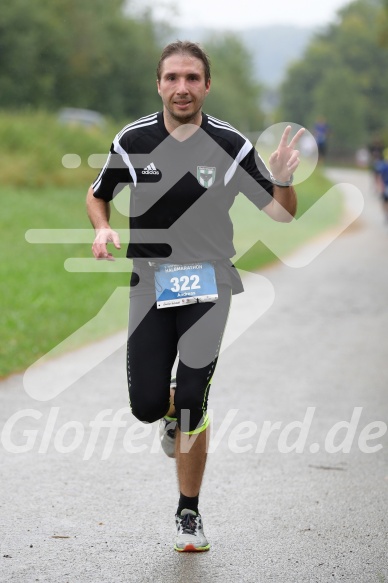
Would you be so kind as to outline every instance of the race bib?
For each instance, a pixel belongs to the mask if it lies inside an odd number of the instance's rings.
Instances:
[[[212,302],[218,300],[218,293],[214,267],[210,262],[181,265],[177,264],[163,264],[159,265],[155,272],[155,286],[157,309],[162,308],[180,306],[200,302]]]

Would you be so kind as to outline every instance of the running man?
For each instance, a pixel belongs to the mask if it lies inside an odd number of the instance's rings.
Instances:
[[[202,107],[211,87],[210,60],[196,43],[176,41],[164,49],[157,67],[157,89],[162,101],[162,111],[144,117],[126,126],[114,138],[106,164],[88,191],[87,200],[88,213],[96,234],[92,249],[96,259],[114,259],[107,247],[108,242],[120,249],[119,237],[109,224],[110,201],[126,185],[130,185],[130,240],[126,256],[134,260],[131,279],[127,363],[129,396],[132,412],[141,421],[150,423],[159,420],[163,450],[176,460],[179,494],[176,516],[177,535],[174,548],[178,551],[205,551],[209,549],[198,507],[198,499],[206,462],[208,431],[207,401],[225,327],[232,295],[244,291],[241,280],[231,261],[235,251],[233,245],[233,227],[228,213],[237,194],[242,192],[261,210],[277,221],[288,222],[294,217],[297,205],[296,193],[292,185],[292,176],[299,163],[296,145],[304,130],[300,130],[290,141],[291,126],[287,127],[276,150],[270,158],[270,171],[266,166],[250,142],[228,123],[203,112]],[[177,356],[176,379],[171,379],[174,363]]]
[[[388,148],[383,150],[382,159],[377,161],[375,164],[375,169],[377,177],[378,190],[381,196],[382,206],[385,221],[388,225]]]
[[[327,151],[327,143],[328,137],[330,133],[330,128],[324,117],[319,117],[314,126],[314,135],[318,148],[319,162],[323,163],[326,157]]]

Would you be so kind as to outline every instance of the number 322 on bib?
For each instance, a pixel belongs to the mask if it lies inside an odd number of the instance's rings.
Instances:
[[[218,294],[214,267],[211,263],[205,262],[183,265],[175,264],[161,264],[155,272],[155,285],[157,309],[177,306],[181,306],[193,303],[202,302],[215,302],[218,298]]]

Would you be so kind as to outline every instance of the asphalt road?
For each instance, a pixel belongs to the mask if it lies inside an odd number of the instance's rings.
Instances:
[[[128,410],[123,334],[41,366],[35,373],[36,386],[53,388],[64,379],[83,375],[58,395],[43,402],[25,391],[22,375],[16,375],[0,383],[2,442],[0,451],[2,483],[0,506],[0,578],[1,582],[94,583],[168,583],[252,582],[303,583],[342,581],[354,583],[388,582],[388,445],[387,440],[388,336],[388,228],[383,222],[380,206],[365,172],[330,171],[333,180],[354,183],[363,193],[366,205],[360,218],[305,268],[292,268],[281,263],[262,272],[263,294],[274,289],[273,303],[247,330],[222,353],[210,395],[210,408],[213,412],[213,437],[200,502],[206,533],[213,548],[206,554],[177,554],[173,549],[177,492],[174,463],[158,450],[157,427],[138,425]],[[242,303],[236,302],[231,326],[244,319]],[[84,374],[83,364],[97,357],[100,363]]]

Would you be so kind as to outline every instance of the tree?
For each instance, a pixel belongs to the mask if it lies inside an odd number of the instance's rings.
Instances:
[[[357,90],[357,82],[350,69],[339,66],[326,71],[324,76],[314,92],[314,108],[310,125],[321,116],[328,120],[331,131],[329,142],[330,151],[344,154],[353,152],[364,145],[366,139],[364,105],[363,98]],[[338,91],[338,86],[341,86],[341,92]]]
[[[306,58],[293,64],[289,69],[288,74],[281,88],[281,105],[282,113],[278,116],[282,119],[292,121],[304,126],[310,125],[312,113],[315,107],[314,100],[314,91],[319,84],[324,71],[333,67],[336,60],[335,55],[331,52],[325,42],[318,40],[310,45]]]
[[[204,46],[211,57],[213,79],[211,89],[206,104],[206,112],[222,119],[226,119],[242,131],[257,130],[263,126],[263,116],[260,105],[261,88],[254,78],[252,57],[237,37],[232,34],[228,33],[219,35],[204,42]]]
[[[339,11],[337,21],[315,37],[306,51],[303,59],[291,67],[281,90],[281,114],[283,118],[309,125],[317,114],[324,114],[333,130],[333,141],[336,147],[355,148],[360,146],[364,137],[388,126],[388,112],[386,106],[388,99],[388,77],[386,73],[388,58],[388,50],[380,45],[379,32],[382,10],[381,1],[388,2],[388,0],[356,0]]]
[[[165,41],[166,25],[155,21],[148,2],[142,12],[137,11],[135,16],[131,15],[131,2],[122,0],[0,0],[1,17],[0,22],[0,108],[39,108],[53,110],[66,106],[94,109],[118,119],[130,120],[160,109],[160,99],[156,90],[156,65]],[[250,56],[238,40],[231,35],[209,40],[207,45],[213,61],[215,77],[207,108],[218,117],[224,117],[244,129],[257,129],[261,124],[262,118],[259,107],[259,88],[253,77]]]
[[[116,117],[137,115],[148,108],[156,108],[158,101],[153,84],[155,77],[154,64],[159,53],[158,35],[153,21],[147,16],[135,20],[123,14],[124,0],[81,0],[51,0],[47,2],[43,0],[14,0],[11,4],[5,0],[0,0],[2,15],[0,23],[0,50],[2,57],[0,65],[0,83],[2,87],[0,98],[0,107],[14,107],[29,106],[53,109],[63,105],[92,108]],[[149,78],[149,84],[143,80]]]
[[[379,39],[381,46],[387,48],[388,46],[388,0],[382,0],[382,5],[380,25],[379,35]]]

